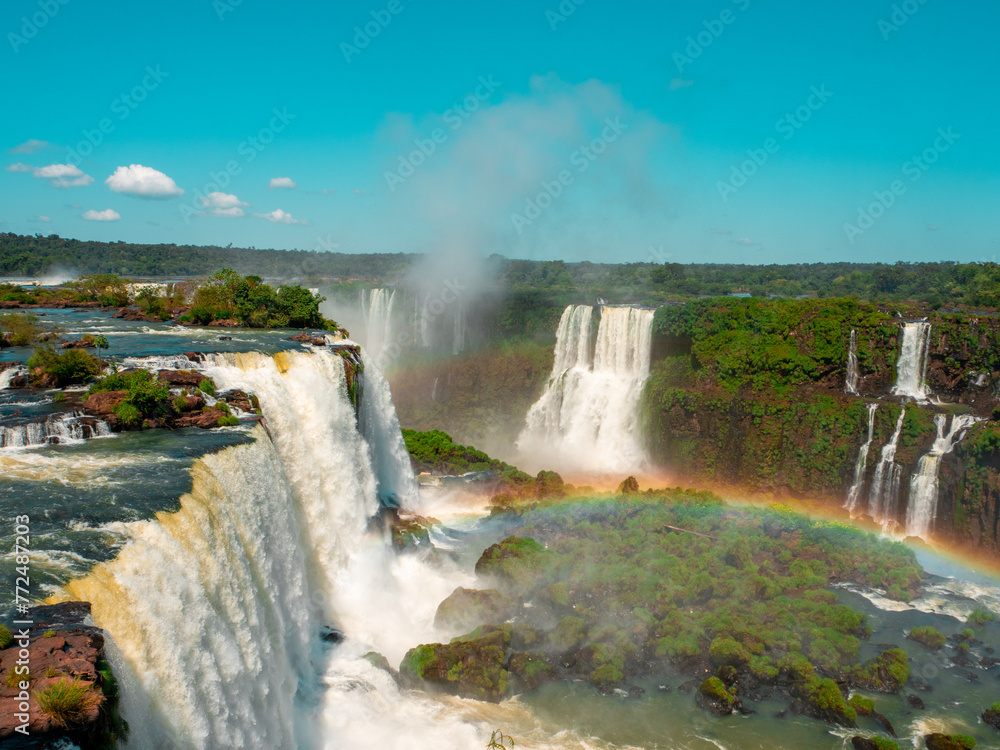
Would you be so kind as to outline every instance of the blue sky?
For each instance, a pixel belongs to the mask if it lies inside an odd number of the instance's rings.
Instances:
[[[812,3],[754,0],[612,3],[605,0],[469,5],[418,0],[333,3],[195,0],[161,3],[8,0],[0,14],[2,79],[0,230],[91,239],[377,252],[452,251],[538,259],[765,263],[921,260],[997,260],[1000,256],[996,203],[1000,190],[996,30],[1000,7],[984,0]]]

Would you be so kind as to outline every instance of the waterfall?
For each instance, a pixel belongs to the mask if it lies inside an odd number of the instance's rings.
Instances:
[[[869,491],[869,515],[877,521],[887,525],[893,523],[902,469],[894,461],[905,417],[906,411],[904,407],[900,412],[894,431],[890,440],[882,449],[880,460],[876,468]]]
[[[865,476],[868,455],[873,438],[874,428],[874,419],[878,404],[872,403],[867,405],[868,416],[867,425],[867,438],[860,448],[855,467],[853,483],[849,490],[845,507],[853,516],[859,501]]]
[[[110,634],[109,653],[123,685],[123,711],[132,728],[131,748],[218,750],[245,748],[303,749],[432,746],[452,750],[485,745],[479,729],[452,717],[440,717],[397,689],[389,676],[360,657],[376,649],[398,664],[408,646],[441,638],[432,625],[435,605],[456,587],[456,579],[410,555],[395,557],[382,533],[369,529],[383,490],[391,486],[404,502],[414,477],[396,453],[402,438],[390,435],[395,419],[376,370],[367,372],[362,413],[357,419],[347,391],[343,362],[334,352],[214,355],[202,367],[222,389],[239,388],[257,393],[268,428],[254,427],[255,442],[203,457],[192,468],[193,487],[177,512],[129,525],[131,540],[114,559],[66,586],[66,596],[92,601],[94,620]],[[335,649],[323,640],[333,627],[347,638]]]
[[[366,335],[364,346],[368,357],[376,362],[380,367],[385,366],[387,353],[393,342],[392,317],[396,291],[382,288],[367,290],[362,290],[362,312],[364,316]]]
[[[33,448],[53,444],[74,444],[93,437],[106,437],[112,434],[107,423],[102,420],[88,417],[81,412],[68,412],[53,415],[44,421],[0,426],[0,448],[5,449]]]
[[[465,349],[466,327],[466,320],[464,306],[459,302],[456,306],[455,315],[453,325],[453,339],[452,354],[456,356],[460,354]]]
[[[852,330],[850,334],[850,339],[847,364],[847,369],[845,389],[848,394],[858,395],[859,391],[859,369],[857,355],[857,344],[856,331]]]
[[[908,322],[903,325],[903,335],[899,359],[897,365],[897,381],[892,390],[893,394],[919,401],[927,400],[928,392],[926,381],[929,360],[931,325],[926,322]]]
[[[9,389],[11,387],[11,383],[17,378],[27,375],[27,371],[23,366],[16,365],[0,371],[0,391]]]
[[[941,458],[952,451],[961,440],[969,428],[979,420],[969,415],[952,415],[950,428],[945,432],[946,415],[935,415],[937,436],[929,452],[920,458],[916,471],[910,479],[909,501],[906,516],[906,535],[927,539],[934,526],[937,510],[939,483],[938,477]]]
[[[571,305],[564,311],[558,328],[554,367],[544,393],[528,412],[525,427],[517,441],[517,446],[525,461],[538,467],[595,474],[624,474],[644,468],[647,460],[640,439],[638,407],[642,390],[649,373],[653,312],[648,310],[606,307],[602,309],[595,346],[591,344],[592,307]]]

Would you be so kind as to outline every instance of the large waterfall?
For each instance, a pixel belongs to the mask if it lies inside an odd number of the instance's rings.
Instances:
[[[926,539],[933,529],[937,511],[940,461],[943,456],[951,452],[964,436],[966,432],[977,420],[969,415],[952,415],[950,427],[946,432],[945,427],[947,420],[946,415],[936,415],[935,420],[937,436],[929,452],[919,460],[916,473],[911,476],[909,498],[906,516],[906,535],[920,537]]]
[[[859,394],[859,368],[857,354],[857,339],[855,330],[851,330],[848,354],[845,388],[847,393],[855,395]]]
[[[869,516],[886,526],[890,525],[894,520],[899,491],[902,468],[895,463],[895,456],[906,413],[905,408],[900,411],[894,431],[889,442],[883,446],[879,463],[876,468],[869,491]]]
[[[215,355],[203,368],[221,388],[241,388],[258,394],[268,429],[254,428],[256,442],[204,457],[194,465],[192,491],[182,498],[180,511],[130,526],[131,540],[115,559],[67,586],[67,596],[92,601],[95,621],[112,635],[111,656],[123,683],[123,711],[132,728],[130,747],[223,750],[230,748],[402,748],[426,746],[456,750],[484,746],[484,729],[437,713],[427,699],[400,693],[389,676],[360,657],[375,649],[397,664],[408,647],[440,637],[432,627],[435,606],[467,577],[425,564],[415,555],[395,557],[383,535],[370,526],[382,494],[406,502],[414,484],[391,406],[378,376],[366,381],[360,419],[348,397],[343,362],[335,353]],[[334,649],[322,637],[334,628],[347,638]]]
[[[867,438],[860,448],[855,467],[853,483],[849,490],[845,508],[853,515],[859,503],[867,466],[867,459],[873,438],[874,428],[874,418],[879,404],[871,403],[867,405],[868,414],[867,425]]]
[[[927,370],[929,359],[931,326],[928,322],[906,322],[902,328],[903,334],[901,348],[897,368],[897,381],[892,390],[894,394],[919,401],[928,399],[928,390],[926,384]]]
[[[517,445],[525,463],[570,472],[623,475],[645,468],[646,457],[640,438],[638,406],[644,384],[649,374],[653,312],[646,309],[602,307],[595,343],[592,338],[593,307],[571,305],[563,313],[558,330],[553,371],[543,395],[530,409]]]
[[[365,350],[370,360],[374,361],[381,367],[385,366],[387,354],[393,343],[393,309],[396,293],[395,289],[376,288],[369,290],[362,290],[361,305],[365,323]]]

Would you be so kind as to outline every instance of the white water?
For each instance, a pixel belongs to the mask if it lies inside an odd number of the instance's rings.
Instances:
[[[856,331],[852,330],[850,334],[850,341],[848,355],[845,389],[848,394],[858,395],[859,383],[859,368],[857,356],[857,346]]]
[[[380,477],[403,489],[414,481],[407,463],[404,477],[391,478],[396,446],[368,445],[348,398],[342,360],[335,353],[216,355],[204,368],[222,388],[240,388],[257,393],[273,441],[258,426],[255,443],[207,456],[195,464],[193,489],[178,512],[130,526],[131,541],[113,561],[67,587],[67,595],[92,600],[95,620],[112,634],[116,670],[125,678],[123,711],[133,730],[129,745],[138,748],[410,748],[413,744],[457,750],[483,746],[490,732],[455,715],[439,716],[427,708],[433,701],[403,696],[386,676],[359,657],[375,649],[397,664],[408,647],[441,638],[431,625],[437,603],[468,578],[445,567],[433,569],[414,556],[394,557],[383,535],[367,530],[378,505]],[[370,415],[372,441],[382,440],[395,415]],[[332,651],[320,638],[324,626],[340,628],[348,640]],[[373,377],[365,387],[373,411],[378,409],[379,378]]]
[[[902,468],[894,463],[898,444],[906,412],[905,408],[900,411],[893,434],[889,442],[883,446],[879,463],[876,468],[869,491],[869,514],[872,518],[886,526],[894,522],[894,514],[898,496]]]
[[[379,289],[362,290],[361,305],[365,323],[365,336],[364,347],[369,361],[373,361],[380,367],[384,367],[387,363],[387,354],[393,343],[393,309],[397,290]]]
[[[591,350],[592,307],[571,305],[564,312],[559,325],[553,371],[543,395],[530,409],[517,445],[525,465],[590,474],[627,474],[643,469],[648,462],[640,440],[638,408],[643,386],[649,374],[653,311],[628,308],[603,307],[595,345]]]
[[[84,415],[80,412],[73,412],[54,415],[43,422],[34,422],[0,427],[0,449],[8,450],[40,447],[50,444],[77,444],[88,438],[111,436],[111,432],[106,422],[99,420],[80,421]]]
[[[919,401],[927,400],[929,394],[926,384],[926,379],[929,357],[931,324],[922,322],[908,322],[903,325],[903,335],[900,354],[897,364],[897,381],[892,390],[893,394]]]
[[[859,502],[865,476],[867,464],[867,459],[873,438],[874,424],[874,417],[877,410],[878,404],[872,403],[867,406],[868,413],[867,428],[867,438],[860,448],[855,467],[853,484],[849,490],[845,507],[853,516]]]
[[[25,374],[26,372],[25,368],[18,366],[12,366],[0,372],[0,391],[9,389],[14,378]]]
[[[937,429],[937,436],[929,452],[920,458],[916,472],[911,476],[909,498],[906,517],[906,535],[927,539],[933,529],[936,517],[939,491],[939,472],[941,458],[952,451],[965,435],[968,429],[979,420],[969,415],[952,415],[950,428],[945,432],[946,415],[938,415],[934,418]]]

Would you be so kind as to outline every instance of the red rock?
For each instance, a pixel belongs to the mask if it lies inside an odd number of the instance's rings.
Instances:
[[[204,375],[198,372],[177,370],[160,370],[158,374],[158,378],[163,381],[172,385],[181,385],[185,386],[198,387],[202,381],[206,379]]]
[[[89,396],[83,406],[85,410],[93,414],[102,415],[108,415],[113,413],[113,409],[127,399],[127,391],[108,391],[108,392],[93,394]]]

